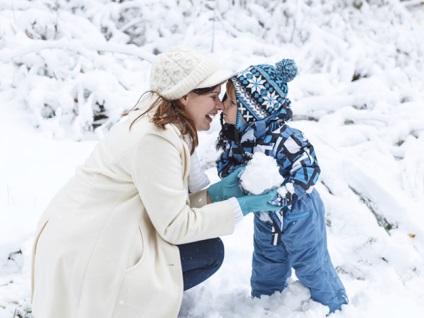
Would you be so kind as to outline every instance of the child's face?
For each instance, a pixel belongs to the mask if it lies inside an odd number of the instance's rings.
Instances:
[[[224,107],[223,112],[223,118],[226,123],[234,125],[236,124],[237,116],[237,110],[236,95],[234,87],[230,79],[227,83],[226,88],[227,98],[223,103]]]

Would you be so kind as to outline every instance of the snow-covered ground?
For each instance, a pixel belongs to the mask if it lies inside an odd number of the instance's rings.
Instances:
[[[420,1],[373,0],[313,1],[248,1],[202,0],[193,7],[188,0],[170,4],[166,1],[116,1],[98,0],[84,1],[22,0],[18,1],[0,1],[0,169],[0,318],[30,317],[30,298],[31,246],[37,220],[56,191],[85,159],[99,138],[117,121],[121,112],[133,106],[141,92],[148,88],[148,74],[151,60],[156,52],[177,44],[193,47],[207,54],[212,49],[224,67],[237,70],[254,63],[274,63],[284,57],[296,59],[300,73],[288,86],[295,118],[291,125],[302,130],[314,145],[322,171],[318,189],[325,203],[330,254],[350,298],[350,303],[332,317],[420,317],[424,312],[424,143],[424,9]],[[294,274],[285,292],[260,299],[250,299],[250,279],[252,244],[252,216],[248,215],[238,226],[234,235],[223,237],[226,248],[226,258],[221,269],[205,283],[186,292],[180,314],[180,318],[199,317],[295,317],[308,318],[325,316],[327,308],[309,299],[309,291],[299,283]],[[202,165],[213,183],[218,180],[214,166],[217,153],[213,145],[220,127],[217,117],[210,131],[201,133],[198,152]]]

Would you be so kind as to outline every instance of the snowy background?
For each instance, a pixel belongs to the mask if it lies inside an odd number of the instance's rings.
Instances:
[[[289,85],[289,95],[295,115],[292,125],[302,130],[314,145],[322,170],[318,189],[325,203],[330,255],[345,286],[351,302],[332,317],[421,317],[424,311],[424,1],[374,0],[250,0],[174,0],[0,0],[0,318],[31,317],[30,294],[31,246],[37,221],[52,196],[86,158],[96,143],[148,87],[150,64],[155,55],[174,45],[186,45],[207,54],[212,52],[223,67],[236,71],[255,63],[274,63],[283,58],[295,58],[300,74]],[[185,293],[180,317],[237,318],[256,317],[325,317],[327,308],[309,299],[309,291],[300,284],[294,275],[283,293],[254,300],[250,298],[250,277],[252,245],[252,216],[248,215],[239,226],[234,235],[223,237],[226,248],[226,258],[220,271],[205,283]],[[217,153],[213,145],[220,126],[217,117],[209,132],[201,133],[198,151],[202,165],[213,182],[218,180],[214,166]]]

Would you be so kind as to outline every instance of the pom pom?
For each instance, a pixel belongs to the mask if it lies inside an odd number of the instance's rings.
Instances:
[[[279,74],[286,83],[294,79],[298,72],[297,67],[293,59],[284,59],[276,63],[276,68]]]

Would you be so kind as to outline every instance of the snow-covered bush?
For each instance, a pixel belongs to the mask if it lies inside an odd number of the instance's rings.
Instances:
[[[74,142],[69,140],[100,138],[137,100],[148,87],[150,65],[155,55],[174,45],[191,46],[205,53],[213,52],[221,65],[235,71],[257,63],[274,63],[284,58],[294,58],[300,73],[288,86],[294,118],[290,125],[303,131],[314,146],[322,172],[316,187],[323,199],[331,258],[346,286],[351,302],[340,314],[344,317],[414,317],[423,312],[422,291],[424,280],[423,242],[424,164],[424,81],[423,77],[424,23],[424,6],[422,0],[71,0],[0,0],[0,111],[1,115],[0,198],[0,318],[31,317],[30,286],[32,236],[38,219],[49,200],[91,150],[95,142]],[[237,226],[235,235],[224,237],[227,259],[218,273],[203,286],[185,293],[180,317],[202,316],[206,312],[215,317],[322,317],[327,310],[310,299],[309,290],[292,281],[285,292],[258,300],[249,298],[252,222],[245,220]],[[214,143],[220,124],[214,119],[210,131],[199,133],[200,142],[197,152],[202,165],[213,181],[217,181],[215,161],[218,156]],[[41,133],[28,126],[28,117]],[[69,139],[59,142],[49,140],[49,133],[56,139]]]
[[[414,100],[414,86],[423,69],[421,35],[415,30],[413,12],[396,0],[297,1],[293,0],[279,1],[264,0],[242,1],[205,0],[194,2],[190,0],[168,1],[142,0],[42,0],[16,2],[1,3],[0,70],[9,75],[0,79],[1,88],[13,88],[14,97],[24,101],[33,115],[35,125],[52,132],[56,138],[71,138],[77,140],[89,138],[93,131],[105,132],[119,119],[122,112],[134,105],[139,95],[148,88],[148,76],[151,62],[155,55],[174,45],[182,44],[196,47],[205,52],[212,50],[223,59],[223,65],[235,70],[260,60],[276,61],[283,55],[291,56],[300,49],[301,54],[295,57],[303,78],[295,89],[294,99],[326,95],[331,91],[336,95],[341,83],[356,96],[353,105],[337,104],[337,107],[375,108],[377,103],[369,89],[370,83],[379,90],[385,90],[394,106]],[[329,111],[322,110],[323,105],[315,104],[314,109],[296,113],[300,117],[318,118]],[[388,83],[373,82],[373,76],[384,72],[389,72]],[[315,82],[314,74],[328,73],[328,85]],[[399,91],[399,82],[411,82],[411,91]],[[237,50],[231,44],[239,42]]]

